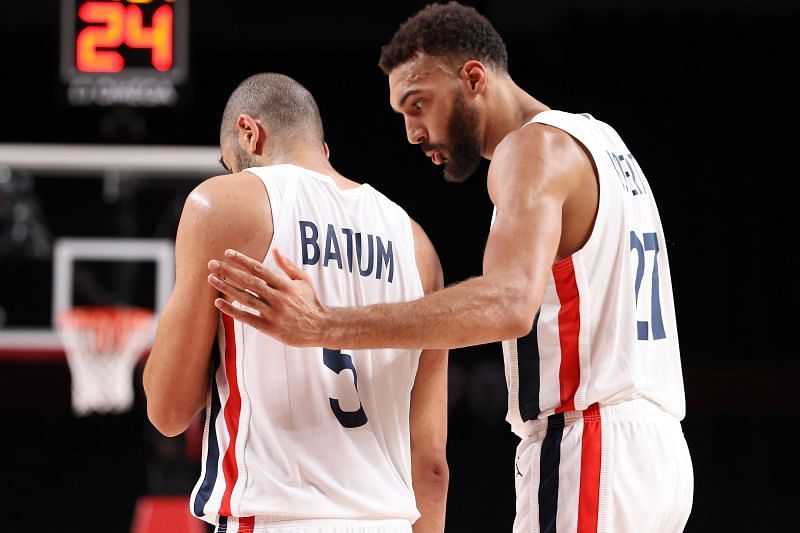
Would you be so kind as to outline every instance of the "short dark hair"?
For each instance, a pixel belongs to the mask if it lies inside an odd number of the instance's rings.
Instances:
[[[446,4],[430,4],[404,22],[398,29],[389,43],[382,47],[379,66],[387,75],[396,67],[406,62],[419,52],[434,56],[448,56],[462,60],[475,59],[506,72],[508,62],[506,46],[502,38],[490,22],[473,8],[452,1]]]
[[[311,93],[300,83],[288,76],[277,73],[258,73],[243,80],[230,95],[223,113],[220,134],[221,140],[228,140],[235,136],[237,116],[247,114],[265,123],[279,138],[293,138],[300,134],[311,134],[322,143],[324,139],[323,127],[318,107]]]

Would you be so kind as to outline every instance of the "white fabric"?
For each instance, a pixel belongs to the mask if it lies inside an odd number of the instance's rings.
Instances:
[[[210,394],[202,473],[192,496],[192,512],[215,525],[228,488],[231,518],[255,516],[257,525],[292,520],[339,519],[401,519],[407,526],[418,517],[411,481],[409,415],[410,396],[421,350],[391,349],[328,351],[327,364],[322,348],[292,349],[241,323],[232,321],[232,327],[220,326],[220,353],[224,361],[227,348],[226,334],[235,340],[237,388],[242,405],[236,420],[234,487],[226,487],[225,472],[231,475],[233,465],[229,462],[227,469],[223,458],[230,444],[230,423],[225,420],[225,405],[232,393],[225,363],[220,364],[215,377],[220,404],[217,416],[211,420],[214,390]],[[422,297],[423,290],[416,264],[411,221],[405,211],[367,184],[341,191],[330,177],[289,164],[247,169],[262,180],[269,194],[275,233],[264,264],[277,271],[271,252],[276,248],[310,274],[321,301],[328,306],[348,306],[405,301]],[[199,514],[197,506],[203,504],[203,477],[214,477],[213,491]],[[209,443],[210,431],[218,443],[218,457],[213,457],[213,440]],[[357,381],[349,366],[349,360],[356,369]],[[362,408],[366,422],[358,416]]]
[[[526,420],[546,417],[558,410],[583,410],[593,403],[605,405],[636,398],[647,398],[680,420],[685,416],[684,391],[667,248],[658,211],[650,186],[641,169],[620,137],[610,126],[590,116],[554,111],[538,113],[531,122],[550,125],[569,133],[585,147],[594,161],[599,177],[599,206],[593,231],[583,248],[554,266],[546,286],[538,320],[526,346],[523,339],[506,341],[503,346],[509,395],[508,421],[519,436],[527,435]],[[562,353],[562,336],[572,334],[560,329],[559,317],[562,307],[555,276],[569,269],[572,288],[577,292],[578,328],[573,336],[577,347],[578,381],[571,408],[563,405],[561,376],[565,363]],[[519,404],[525,390],[534,392],[526,414]]]
[[[412,529],[408,521],[401,520],[361,521],[339,520],[311,520],[270,523],[259,520],[255,521],[254,527],[239,527],[237,519],[232,519],[233,526],[230,521],[226,528],[217,528],[215,533],[411,533]]]
[[[679,421],[648,400],[640,399],[600,408],[601,432],[601,461],[597,533],[679,533],[683,531],[692,507],[694,482],[690,455]],[[541,533],[539,499],[542,447],[547,431],[547,420],[536,420],[527,426],[532,433],[518,444],[515,468],[517,507],[513,533]],[[560,533],[577,532],[578,509],[581,473],[581,446],[584,424],[582,412],[564,413],[565,420],[561,442],[558,476],[558,510],[555,531]]]

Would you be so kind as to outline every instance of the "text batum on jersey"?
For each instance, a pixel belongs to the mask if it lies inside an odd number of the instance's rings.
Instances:
[[[394,268],[394,261],[392,241],[388,240],[384,241],[381,237],[370,234],[364,235],[349,228],[340,228],[338,233],[332,224],[327,224],[326,234],[320,240],[320,232],[315,222],[300,220],[299,225],[304,265],[315,265],[321,261],[323,267],[327,267],[334,263],[340,270],[346,268],[351,272],[357,271],[361,276],[366,277],[373,275],[377,280],[382,278],[384,267],[386,271],[386,279],[390,284],[393,280]]]

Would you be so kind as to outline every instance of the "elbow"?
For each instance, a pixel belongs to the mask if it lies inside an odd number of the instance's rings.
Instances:
[[[165,436],[172,437],[179,435],[188,428],[204,404],[203,399],[198,397],[194,400],[182,399],[166,385],[153,379],[148,367],[144,367],[143,386],[145,392],[147,416],[152,426]]]
[[[441,492],[446,493],[449,485],[449,467],[446,460],[443,459],[430,466],[429,473],[432,486],[439,488]]]
[[[169,412],[163,409],[155,409],[148,404],[147,413],[150,423],[163,435],[167,437],[173,437],[182,434],[189,426],[194,418],[194,414],[190,416],[183,415],[173,412]]]
[[[506,313],[503,321],[505,328],[505,339],[520,338],[529,334],[532,329],[533,325],[539,306],[539,304],[532,299],[524,296],[516,295],[506,309]]]
[[[449,485],[449,467],[446,459],[443,454],[415,461],[416,463],[414,471],[415,484],[421,484],[440,493],[446,493]]]
[[[500,341],[524,337],[531,331],[535,318],[541,304],[541,295],[531,280],[522,277],[514,281],[493,277],[483,276],[488,286],[486,290],[487,299],[486,304],[492,308],[491,319],[486,322],[486,326],[492,328],[491,341]]]
[[[145,389],[147,404],[147,414],[149,422],[163,435],[169,437],[173,437],[181,434],[189,427],[202,406],[197,406],[181,405],[172,398],[159,397],[154,393]]]

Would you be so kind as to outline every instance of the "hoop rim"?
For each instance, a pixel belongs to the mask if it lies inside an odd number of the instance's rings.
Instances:
[[[152,310],[143,307],[124,305],[95,305],[91,306],[74,306],[67,309],[59,316],[58,323],[59,328],[79,328],[91,326],[95,326],[99,323],[117,325],[126,324],[134,326],[151,321],[155,314]]]

